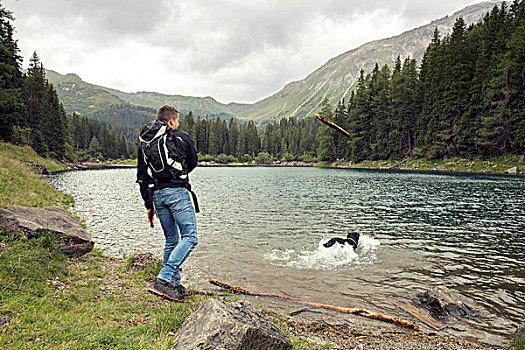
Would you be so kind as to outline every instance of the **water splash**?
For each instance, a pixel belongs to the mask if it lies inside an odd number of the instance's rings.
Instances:
[[[265,254],[265,259],[272,261],[272,263],[278,266],[286,266],[304,269],[329,270],[345,266],[355,266],[363,264],[369,264],[376,260],[376,256],[375,252],[380,243],[378,239],[365,235],[361,235],[357,249],[355,250],[349,245],[336,244],[329,248],[322,246],[331,238],[324,238],[319,241],[316,248],[311,251],[301,251],[297,252],[292,249],[281,250],[275,249]]]

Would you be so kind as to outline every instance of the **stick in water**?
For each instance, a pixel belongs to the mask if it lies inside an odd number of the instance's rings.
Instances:
[[[288,297],[272,294],[261,293],[250,291],[240,287],[231,285],[211,279],[210,278],[209,282],[224,289],[233,293],[257,296],[275,297],[296,303],[313,306],[326,309],[335,310],[340,312],[354,314],[400,325],[417,331],[419,328],[413,321],[409,321],[394,317],[374,312],[359,308],[348,308],[318,303],[311,302],[292,299]]]

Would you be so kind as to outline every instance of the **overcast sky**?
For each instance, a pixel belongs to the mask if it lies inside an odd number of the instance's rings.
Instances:
[[[5,7],[14,13],[16,34],[26,68],[34,50],[39,55],[45,67],[63,74],[76,73],[86,82],[113,88],[127,92],[146,91],[197,96],[211,96],[221,102],[256,102],[280,90],[286,83],[304,78],[331,58],[373,40],[387,38],[425,24],[480,1],[474,0],[189,0],[0,0]]]

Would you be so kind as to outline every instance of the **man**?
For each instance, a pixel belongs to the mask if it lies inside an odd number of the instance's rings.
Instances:
[[[188,174],[196,167],[198,159],[191,137],[187,133],[177,129],[179,125],[179,113],[175,108],[165,105],[158,110],[157,119],[145,125],[140,134],[140,144],[138,154],[137,179],[147,212],[148,220],[153,227],[153,217],[155,213],[159,219],[166,239],[164,251],[163,266],[153,284],[149,287],[148,291],[172,301],[183,302],[185,297],[192,295],[180,283],[180,277],[179,268],[198,243],[195,209],[190,197],[191,193],[198,213],[198,206],[195,195],[191,191]]]

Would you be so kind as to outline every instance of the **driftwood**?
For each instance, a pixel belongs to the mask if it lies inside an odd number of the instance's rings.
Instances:
[[[407,158],[398,163],[392,166],[388,167],[388,169],[397,169],[403,164],[407,162],[410,158]]]
[[[351,138],[351,135],[345,130],[341,127],[334,123],[323,117],[319,114],[315,114],[315,117],[319,120],[325,124],[341,133],[349,138]]]
[[[209,282],[224,289],[233,293],[256,296],[262,296],[279,298],[285,300],[296,303],[327,309],[338,311],[340,312],[354,314],[400,325],[417,331],[419,328],[413,321],[409,321],[394,317],[370,311],[360,308],[348,308],[331,305],[305,301],[297,300],[284,296],[273,294],[261,293],[250,291],[240,287],[231,285],[211,279],[210,278]]]
[[[394,301],[393,304],[407,312],[419,320],[435,330],[439,331],[447,327],[447,325],[441,322],[430,315],[426,312],[416,307],[410,303],[401,301],[397,302]]]

